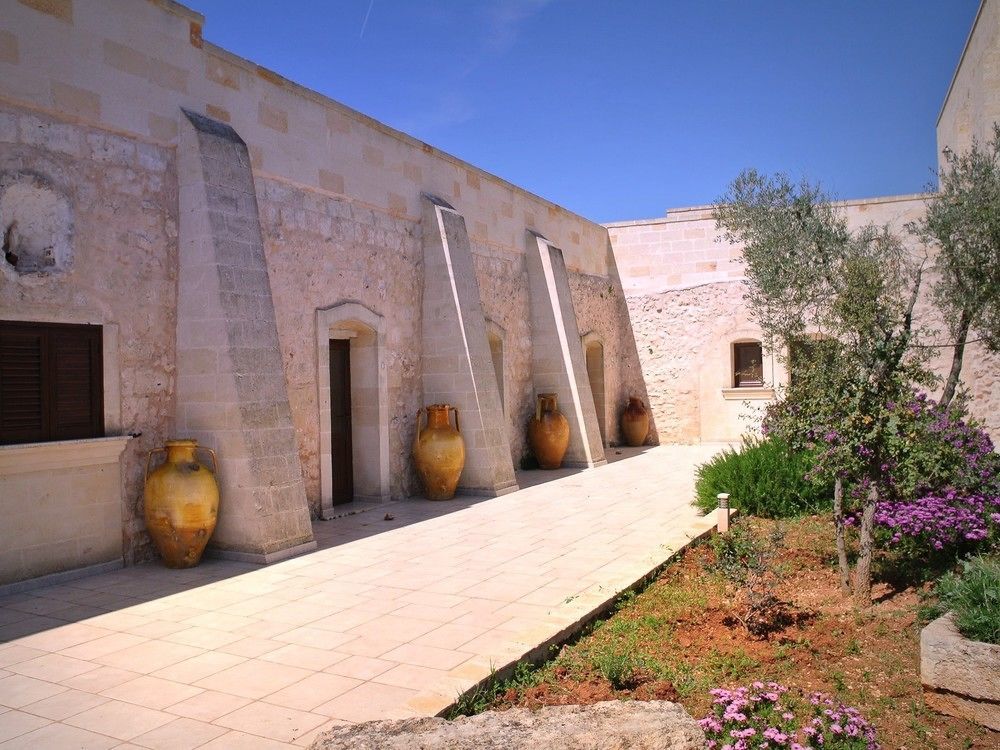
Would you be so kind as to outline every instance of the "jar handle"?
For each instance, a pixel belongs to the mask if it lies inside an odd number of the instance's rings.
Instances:
[[[457,432],[461,432],[459,424],[459,412],[457,408],[452,406],[451,408],[454,412],[455,420],[455,427]]]
[[[542,403],[543,399],[540,395],[536,395],[536,413],[535,415],[536,421],[541,421],[542,409]]]
[[[213,474],[218,474],[217,461],[217,457],[215,452],[213,449],[203,446],[198,446],[199,449],[207,451],[211,455],[213,464],[212,470]]]
[[[421,430],[421,416],[423,415],[424,411],[423,407],[418,409],[416,416],[416,421],[414,437],[413,441],[413,445],[414,451],[419,444],[419,438]]]
[[[144,478],[144,482],[148,480],[149,470],[152,454],[159,452],[165,452],[167,448],[163,447],[158,447],[160,448],[155,448],[149,451],[147,455],[147,460],[145,468]]]

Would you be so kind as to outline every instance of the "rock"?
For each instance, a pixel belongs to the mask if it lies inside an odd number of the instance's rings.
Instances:
[[[700,750],[704,745],[703,731],[680,705],[665,701],[608,701],[585,706],[549,706],[535,712],[523,708],[487,712],[471,717],[461,717],[453,721],[435,718],[376,721],[336,728],[319,736],[310,750],[541,750]]]
[[[965,718],[1000,732],[1000,646],[973,641],[962,637],[953,624],[951,613],[933,621],[921,631],[921,679],[923,686],[925,703],[938,712]]]

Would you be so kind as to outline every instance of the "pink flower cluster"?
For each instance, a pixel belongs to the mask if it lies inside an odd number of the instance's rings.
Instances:
[[[909,540],[926,544],[936,550],[962,546],[984,540],[989,535],[991,526],[995,526],[1000,520],[1000,497],[987,497],[980,495],[964,496],[951,491],[945,493],[930,495],[911,501],[886,501],[878,504],[875,519],[877,525],[887,530],[890,535],[889,542],[893,546]]]
[[[774,682],[755,682],[749,687],[713,690],[713,712],[698,722],[706,734],[706,750],[773,750],[777,748],[792,750],[879,750],[875,729],[855,708],[844,705],[821,693],[813,693],[807,696],[790,695],[789,688]]]

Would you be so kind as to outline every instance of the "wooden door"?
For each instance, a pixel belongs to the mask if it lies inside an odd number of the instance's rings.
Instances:
[[[331,452],[332,468],[332,504],[337,505],[351,502],[354,494],[353,482],[352,430],[350,364],[350,340],[333,340],[329,340],[330,358]]]

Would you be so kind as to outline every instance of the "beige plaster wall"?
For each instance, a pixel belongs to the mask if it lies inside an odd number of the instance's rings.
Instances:
[[[974,137],[982,144],[992,137],[994,123],[1000,122],[1000,0],[983,0],[947,93],[937,123],[937,142],[939,154],[946,146],[957,152],[968,150]]]
[[[725,393],[732,372],[731,345],[735,341],[760,338],[760,329],[751,322],[745,302],[740,249],[721,240],[708,206],[670,210],[665,218],[608,224],[610,238],[620,272],[644,375],[662,440],[680,442],[735,440],[754,422],[753,417],[766,402],[764,393],[745,401],[740,393]],[[1000,434],[1000,381],[996,374],[1000,360],[986,354],[977,343],[967,347],[962,381],[972,397],[971,412],[996,435]],[[923,215],[926,196],[913,195],[840,202],[850,226],[856,228],[869,223],[888,225],[901,236],[906,236],[905,225]],[[927,340],[934,344],[949,341],[930,304],[927,291],[934,278],[933,258],[929,259],[924,291],[917,309],[917,323],[941,332]],[[780,387],[787,376],[777,359],[765,353],[765,380]],[[936,372],[944,376],[950,363],[950,349],[942,348],[932,362]],[[907,236],[906,242],[915,254],[924,254],[924,249]]]
[[[150,551],[141,513],[142,476],[145,453],[169,437],[174,406],[177,233],[177,188],[172,150],[146,140],[121,136],[93,127],[0,103],[0,175],[11,177],[31,171],[42,175],[70,202],[72,217],[71,257],[65,270],[41,277],[16,275],[5,270],[0,278],[0,319],[100,324],[115,341],[105,341],[105,398],[119,401],[120,423],[108,425],[109,434],[143,433],[130,442],[123,455],[124,489],[122,496],[123,544],[128,559],[141,558]],[[118,369],[107,356],[109,347],[118,349]]]
[[[55,444],[36,444],[28,446],[0,446],[0,585],[96,564],[121,561],[123,556],[122,540],[121,469],[119,457],[129,438],[71,441]]]

